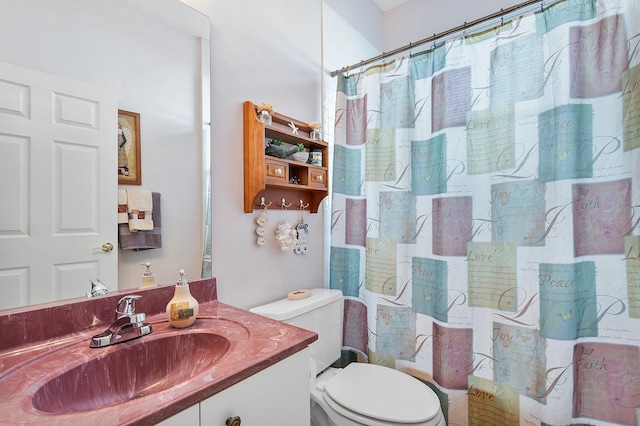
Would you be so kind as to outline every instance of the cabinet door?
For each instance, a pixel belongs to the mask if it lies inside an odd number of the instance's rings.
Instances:
[[[158,426],[200,426],[200,419],[199,406],[200,405],[196,404],[162,421],[156,424]]]
[[[228,389],[224,390],[200,403],[201,425],[224,425],[227,418],[238,415],[241,419],[241,424],[249,426],[262,425],[295,426],[308,425],[310,421],[309,366],[309,348],[305,349],[251,376]]]

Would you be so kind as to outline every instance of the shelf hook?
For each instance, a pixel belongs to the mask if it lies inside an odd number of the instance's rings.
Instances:
[[[286,201],[284,197],[283,197],[281,201],[282,201],[282,208],[289,208],[292,204],[293,203],[286,204]]]
[[[303,210],[309,207],[310,203],[308,203],[305,205],[303,200],[301,198],[300,201],[300,209]]]
[[[272,204],[272,202],[269,202],[269,204],[266,204],[265,201],[265,197],[261,197],[261,201],[260,206],[266,208],[271,206]]]

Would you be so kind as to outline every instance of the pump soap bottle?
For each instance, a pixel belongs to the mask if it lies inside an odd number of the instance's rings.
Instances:
[[[153,272],[150,269],[150,262],[147,262],[143,264],[140,264],[146,266],[146,270],[143,274],[142,281],[140,287],[140,289],[152,287],[156,286]]]
[[[186,328],[194,323],[198,314],[199,304],[197,300],[191,295],[186,277],[185,271],[181,269],[179,272],[180,277],[175,287],[175,292],[173,297],[166,306],[166,313],[170,324],[176,328]]]

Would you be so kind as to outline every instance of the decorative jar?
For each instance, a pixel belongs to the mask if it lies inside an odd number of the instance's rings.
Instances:
[[[322,151],[318,149],[313,149],[315,150],[311,150],[310,156],[309,163],[313,165],[322,166]]]
[[[258,117],[259,121],[260,121],[266,125],[271,125],[272,123],[272,117],[267,110],[263,110],[259,112]]]
[[[322,132],[320,128],[313,128],[310,134],[310,138],[313,140],[321,141],[322,139]]]

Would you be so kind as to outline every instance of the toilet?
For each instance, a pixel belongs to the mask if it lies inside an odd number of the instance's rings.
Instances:
[[[250,309],[254,313],[318,333],[318,340],[310,345],[310,372],[311,426],[446,426],[438,397],[433,390],[417,379],[407,374],[391,368],[367,363],[352,363],[341,369],[330,367],[341,355],[344,298],[340,290],[319,288],[310,290],[310,296],[302,299],[283,299]]]

